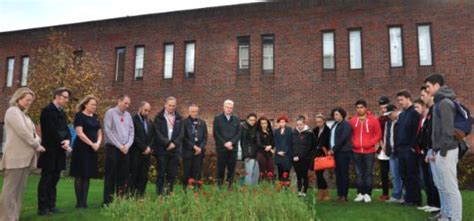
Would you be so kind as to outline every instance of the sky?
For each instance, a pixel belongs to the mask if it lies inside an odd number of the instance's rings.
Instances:
[[[262,0],[0,0],[0,32],[10,31],[49,26],[112,18],[154,13],[200,8],[256,2],[262,2]]]

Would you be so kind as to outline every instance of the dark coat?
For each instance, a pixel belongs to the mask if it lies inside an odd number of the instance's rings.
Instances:
[[[241,137],[241,131],[240,120],[238,116],[232,115],[229,122],[223,112],[222,114],[215,116],[213,124],[213,135],[215,139],[216,147],[216,152],[223,152],[228,150],[225,148],[224,143],[228,142],[232,142],[234,148],[230,151],[237,151],[238,147],[238,143]]]
[[[330,142],[330,128],[326,125],[325,124],[322,132],[320,136],[319,134],[320,130],[319,127],[315,127],[313,130],[313,134],[314,133],[316,138],[315,142],[314,156],[324,156],[323,146],[327,150],[329,150]]]
[[[397,135],[397,148],[398,150],[415,148],[417,144],[417,133],[419,125],[420,119],[420,115],[416,111],[413,104],[407,109],[401,112],[399,116],[398,122]]]
[[[246,122],[242,124],[241,133],[241,141],[242,155],[242,159],[250,158],[252,159],[256,159],[257,147],[257,134],[256,125],[252,126],[251,126]]]
[[[52,103],[51,103],[42,110],[40,117],[40,121],[42,138],[42,145],[45,147],[46,151],[40,154],[38,162],[38,168],[42,168],[44,170],[53,171],[64,170],[66,166],[66,152],[61,146],[61,142],[64,140],[71,140],[71,134],[67,124],[67,118],[64,111],[59,109]]]
[[[184,136],[184,129],[182,117],[179,113],[175,112],[175,123],[172,135],[171,134],[171,139],[168,139],[168,130],[167,121],[164,115],[165,111],[163,108],[155,117],[154,122],[155,136],[153,144],[154,152],[155,150],[155,155],[179,155],[181,148],[182,140]],[[170,143],[174,143],[176,147],[171,150],[166,150]]]
[[[269,151],[265,151],[265,146],[271,145],[272,147],[272,149],[274,149],[273,136],[273,131],[269,131],[269,133],[265,133],[261,131],[257,131],[257,145],[258,147],[257,152],[259,152],[263,154],[266,158],[272,157],[272,153]]]
[[[427,150],[432,148],[432,137],[431,139],[432,133],[432,118],[433,106],[430,108],[422,127],[419,134],[418,135],[418,144],[424,151],[426,155]]]
[[[297,156],[301,159],[311,159],[312,157],[312,152],[311,152],[315,147],[316,142],[316,138],[314,134],[313,134],[311,130],[307,129],[300,132],[296,129],[293,130],[292,145],[292,156],[295,157]]]
[[[201,155],[204,155],[205,148],[207,144],[208,134],[207,125],[205,121],[201,119],[198,119],[195,121],[190,117],[183,120],[184,128],[184,136],[182,146],[182,158],[190,158],[195,154],[194,148],[194,144],[202,149]],[[195,126],[197,130],[197,133],[193,134],[193,129],[194,121],[196,122]],[[196,140],[197,137],[197,142]]]
[[[335,144],[332,150],[333,150],[334,153],[341,152],[347,152],[352,151],[352,128],[350,124],[347,121],[343,120],[342,122],[338,123],[338,126],[336,127],[335,136]],[[336,126],[336,122],[332,127],[331,130],[335,126]]]
[[[141,118],[138,113],[132,117],[135,132],[134,141],[130,149],[131,156],[132,155],[136,155],[140,156],[146,149],[146,147],[151,147],[153,146],[154,132],[154,127],[153,122],[148,119],[146,119],[148,133],[145,132],[145,129]]]
[[[275,163],[278,164],[283,164],[285,168],[289,169],[291,167],[292,149],[292,144],[293,132],[292,128],[288,127],[285,127],[284,132],[285,133],[281,134],[281,129],[279,128],[275,130],[274,131],[274,138],[273,140],[276,154],[275,155]],[[285,152],[285,156],[283,157],[277,154],[277,153],[281,151]]]

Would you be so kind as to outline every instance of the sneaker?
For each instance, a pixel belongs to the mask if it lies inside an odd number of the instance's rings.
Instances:
[[[399,199],[398,202],[398,203],[403,204],[406,202],[405,199],[401,198],[403,199]]]
[[[353,200],[356,202],[362,202],[364,199],[364,195],[363,195],[359,193],[355,199]]]
[[[437,220],[442,217],[442,214],[440,213],[438,213],[434,215],[430,217],[429,216],[429,220],[433,221]]]
[[[391,198],[384,202],[391,203],[399,203],[400,200],[392,197],[389,197]]]
[[[302,196],[302,192],[298,192],[298,196],[301,197]]]
[[[424,211],[429,213],[438,212],[440,211],[440,208],[435,207],[431,207],[425,210]]]
[[[365,198],[363,199],[365,203],[368,203],[372,201],[371,198],[371,196],[367,194],[366,193],[363,197]]]
[[[302,192],[301,195],[301,197],[306,197],[306,193]]]
[[[426,205],[422,207],[417,207],[418,210],[423,210],[424,211],[430,209],[431,207],[427,205]]]

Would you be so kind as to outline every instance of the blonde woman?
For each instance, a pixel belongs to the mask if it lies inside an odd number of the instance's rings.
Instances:
[[[26,114],[28,109],[34,100],[35,96],[33,91],[26,87],[24,88],[19,88],[13,95],[9,102],[10,106],[6,112],[4,122],[5,122],[6,138],[3,157],[0,163],[0,170],[4,170],[4,177],[2,193],[0,199],[0,221],[19,220],[22,198],[29,174],[29,170],[36,167],[36,163],[38,156],[38,152],[44,152],[45,148],[40,143],[40,138],[36,133],[35,126],[28,115]]]
[[[75,190],[77,202],[76,204],[76,208],[87,208],[87,200],[90,178],[98,178],[98,165],[97,152],[100,146],[102,139],[102,135],[100,123],[96,113],[98,101],[98,99],[92,95],[88,95],[79,102],[78,111],[75,115],[74,122],[74,127],[78,138],[74,141],[72,155],[70,171],[70,175],[75,177]]]

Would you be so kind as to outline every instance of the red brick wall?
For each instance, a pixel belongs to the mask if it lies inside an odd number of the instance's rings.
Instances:
[[[474,61],[474,3],[470,1],[442,1],[432,0],[402,1],[396,0],[388,1],[360,0],[348,1],[293,1],[289,3],[263,3],[139,16],[53,27],[68,34],[70,42],[76,47],[81,47],[86,51],[98,51],[103,64],[103,70],[109,80],[103,84],[113,87],[113,93],[128,92],[135,106],[142,100],[148,100],[154,105],[156,113],[161,106],[163,98],[172,94],[178,98],[180,112],[186,114],[187,105],[194,102],[201,106],[201,115],[210,123],[213,116],[221,111],[222,102],[228,98],[236,101],[235,112],[242,117],[251,112],[275,118],[282,113],[288,114],[292,119],[301,114],[314,118],[316,112],[328,114],[331,108],[342,105],[352,115],[355,99],[364,98],[369,101],[369,108],[378,111],[376,103],[379,96],[388,95],[393,99],[397,90],[407,88],[416,94],[423,79],[432,71],[446,74],[448,85],[454,88],[461,101],[474,110],[474,100],[472,96]],[[49,28],[42,28],[13,32],[0,33],[0,85],[5,85],[6,57],[15,56],[14,88],[19,87],[21,55],[30,55],[30,64],[35,62],[35,49],[45,43]],[[418,59],[416,23],[432,23],[432,38],[434,63],[433,67],[419,67]],[[393,69],[389,66],[388,25],[403,25],[404,67]],[[350,71],[348,65],[348,28],[362,27],[363,57],[363,71]],[[336,71],[322,71],[321,52],[321,30],[334,29],[336,40]],[[275,34],[275,70],[273,75],[262,75],[261,58],[262,50],[261,34]],[[249,76],[237,76],[237,37],[250,35],[251,60]],[[184,79],[184,41],[196,40],[196,79]],[[163,80],[163,46],[165,42],[175,42],[174,76],[171,80]],[[115,47],[126,46],[125,82],[113,84],[115,64]],[[134,45],[145,45],[144,81],[133,81]],[[7,106],[8,97],[14,90],[2,89],[0,93],[0,119]]]

